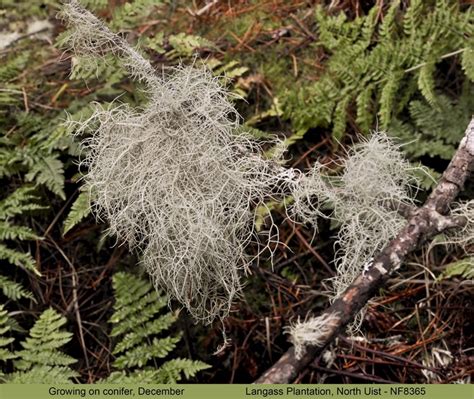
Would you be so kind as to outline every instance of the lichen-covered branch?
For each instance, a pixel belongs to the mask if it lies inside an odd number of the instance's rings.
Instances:
[[[355,280],[345,291],[320,317],[331,317],[330,327],[324,329],[324,336],[318,336],[319,345],[306,347],[303,356],[296,357],[295,348],[291,347],[282,357],[259,378],[255,383],[289,383],[329,344],[366,304],[388,277],[391,272],[399,268],[405,257],[413,251],[423,242],[445,230],[463,226],[466,222],[465,218],[448,216],[449,207],[463,188],[465,182],[474,167],[474,119],[472,119],[468,127],[457,151],[436,187],[423,206],[412,214],[405,226],[374,260],[369,270],[359,275]]]

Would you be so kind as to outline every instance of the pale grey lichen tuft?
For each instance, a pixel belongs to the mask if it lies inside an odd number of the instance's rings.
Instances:
[[[470,255],[474,254],[474,200],[458,202],[453,204],[450,214],[451,217],[463,219],[466,223],[460,228],[450,229],[444,232],[443,236],[434,242],[438,245],[441,244],[448,246],[455,246],[463,249],[466,253]]]
[[[125,104],[113,107],[97,105],[91,118],[76,126],[76,132],[92,131],[92,135],[83,141],[86,155],[82,162],[86,170],[85,182],[93,194],[93,205],[96,215],[110,223],[109,232],[141,253],[143,264],[157,287],[164,288],[171,298],[177,300],[198,320],[209,322],[227,315],[234,299],[242,292],[241,273],[247,271],[252,260],[246,253],[247,244],[259,240],[253,229],[254,209],[280,191],[288,175],[277,162],[263,157],[262,144],[244,133],[238,133],[239,117],[226,91],[209,71],[192,67],[177,67],[166,75],[158,76],[148,61],[74,0],[66,5],[62,13],[72,30],[68,43],[78,55],[100,55],[105,51],[119,55],[131,74],[145,83],[149,99],[145,108],[135,109]],[[277,229],[271,227],[262,246],[278,239]]]
[[[328,338],[328,334],[332,331],[334,324],[339,321],[338,315],[333,313],[325,313],[320,316],[307,318],[304,322],[299,320],[295,323],[286,328],[286,332],[290,335],[290,340],[293,344],[295,348],[295,354],[298,359],[304,356],[306,348],[309,346],[320,346],[326,343]]]
[[[340,226],[337,238],[336,276],[332,278],[333,300],[340,296],[359,274],[364,273],[364,266],[370,267],[372,258],[400,231],[406,221],[397,209],[402,205],[414,205],[413,194],[417,183],[412,165],[404,159],[399,147],[384,133],[376,132],[368,139],[363,138],[348,151],[345,157],[336,160],[343,172],[336,175],[320,163],[316,163],[310,173],[302,178],[300,184],[296,185],[293,194],[295,202],[291,211],[296,216],[316,227],[318,218],[330,218]],[[363,316],[359,315],[357,320],[350,326],[355,333]],[[328,216],[328,208],[333,210]]]
[[[138,50],[129,45],[127,41],[118,35],[112,32],[105,24],[86,9],[76,0],[70,0],[65,2],[58,16],[64,21],[69,30],[62,40],[62,44],[73,52],[77,56],[87,58],[91,63],[104,61],[104,57],[109,54],[117,55],[122,61],[124,66],[130,74],[134,78],[145,83],[151,89],[158,89],[162,80],[158,76],[149,61],[144,58]]]

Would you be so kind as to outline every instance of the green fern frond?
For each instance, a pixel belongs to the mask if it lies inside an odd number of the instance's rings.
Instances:
[[[14,360],[15,372],[6,375],[0,373],[0,377],[4,382],[21,384],[42,383],[47,384],[70,383],[72,378],[77,377],[78,373],[71,369],[69,365],[76,362],[76,360],[58,350],[70,341],[72,334],[61,331],[61,327],[66,323],[66,319],[51,309],[44,311],[31,329],[28,337],[22,344],[23,350],[12,352],[7,348],[15,339],[5,336],[11,329],[7,312],[0,304],[0,361]]]
[[[193,54],[195,50],[205,47],[210,48],[216,48],[215,44],[204,38],[199,36],[187,34],[183,32],[174,35],[170,35],[169,40],[168,38],[169,43],[174,49],[166,54],[171,59],[179,57],[189,57]]]
[[[421,92],[429,104],[433,107],[437,107],[437,101],[435,91],[435,80],[434,75],[436,68],[435,60],[431,60],[427,62],[420,68],[418,78],[418,85]]]
[[[210,366],[204,363],[199,361],[195,361],[188,359],[184,359],[176,358],[178,359],[173,359],[165,363],[158,371],[156,378],[156,383],[167,384],[171,384],[179,382],[182,378],[182,373],[187,380],[195,376],[198,372],[209,368]]]
[[[379,29],[379,35],[382,43],[386,43],[392,41],[396,33],[397,29],[396,17],[398,13],[400,5],[400,0],[396,0],[392,1],[390,6],[384,17],[383,21]]]
[[[138,384],[136,383],[145,384],[157,384],[157,377],[160,369],[143,368],[145,369],[139,369],[131,372],[121,371],[115,371],[111,373],[108,377],[100,381],[100,383],[109,384]]]
[[[110,336],[122,336],[113,353],[118,355],[113,365],[120,369],[131,368],[135,366],[142,367],[152,358],[162,358],[172,351],[179,340],[180,336],[168,337],[159,339],[155,336],[170,327],[177,317],[169,313],[159,317],[158,313],[167,303],[166,299],[158,294],[148,281],[123,273],[118,273],[114,276],[113,284],[116,295],[115,311],[110,322],[115,323]]]
[[[102,10],[108,6],[108,0],[80,0],[81,4],[85,7],[93,11]]]
[[[3,362],[16,358],[16,355],[8,349],[9,345],[15,340],[11,337],[6,337],[6,335],[11,329],[9,322],[8,312],[3,308],[5,307],[0,303],[0,361]],[[2,374],[0,371],[0,377]]]
[[[397,73],[393,72],[389,74],[388,78],[381,91],[380,98],[380,109],[379,111],[380,121],[383,128],[386,129],[391,121],[394,104],[402,75],[401,71]]]
[[[414,177],[418,183],[419,187],[425,190],[429,190],[434,188],[439,181],[441,177],[441,173],[437,172],[431,168],[425,166],[418,162],[412,172]]]
[[[377,24],[377,20],[379,13],[378,7],[372,7],[368,13],[362,25],[361,32],[361,41],[363,48],[360,50],[365,50],[369,46],[374,35],[376,31]]]
[[[248,93],[248,87],[239,79],[244,76],[249,70],[249,68],[241,65],[238,61],[234,60],[227,62],[223,62],[215,58],[211,58],[203,61],[204,66],[212,71],[213,75],[220,78],[221,83],[225,86],[230,86],[230,91],[238,97],[236,98],[245,98]],[[275,97],[273,101],[278,101]],[[216,46],[211,43],[214,47]]]
[[[462,60],[461,64],[464,71],[467,77],[473,82],[474,82],[474,48],[467,48],[462,54]]]
[[[403,20],[403,28],[405,35],[411,37],[415,37],[416,34],[419,28],[422,23],[423,17],[423,4],[421,0],[411,0],[410,5],[406,11]]]
[[[124,371],[116,371],[110,374],[111,375],[101,382],[106,383],[137,384],[135,383],[148,384],[173,384],[182,380],[183,376],[187,379],[189,379],[196,376],[198,372],[209,368],[210,366],[200,361],[195,361],[187,359],[176,358],[169,361],[159,368],[157,369],[148,368],[136,370],[128,374]]]
[[[356,122],[360,127],[362,132],[368,133],[373,122],[372,96],[373,95],[374,87],[373,85],[367,85],[361,93],[356,97],[357,113]]]
[[[23,349],[14,353],[19,357],[15,362],[16,368],[20,370],[29,370],[35,366],[67,366],[76,362],[73,358],[59,351],[59,349],[71,340],[72,333],[60,330],[67,322],[66,318],[52,309],[47,309],[41,315],[29,332],[29,336],[21,345]]]
[[[42,157],[38,159],[25,177],[27,182],[35,181],[39,184],[43,184],[51,191],[57,195],[62,199],[65,200],[64,185],[64,165],[58,158],[54,156]]]
[[[113,325],[111,336],[117,337],[118,341],[112,351],[116,356],[113,364],[116,369],[104,382],[110,383],[127,382],[145,382],[164,383],[180,381],[183,373],[187,378],[195,375],[198,371],[209,367],[201,362],[177,359],[164,362],[158,369],[148,365],[152,360],[163,359],[173,351],[181,338],[181,334],[174,334],[170,336],[164,336],[177,319],[175,314],[161,312],[167,303],[167,299],[158,293],[148,281],[126,273],[121,272],[115,274],[113,278],[113,285],[116,301],[114,307],[114,313],[110,320]]]
[[[438,278],[438,280],[441,280],[453,277],[459,277],[466,280],[474,279],[474,257],[471,256],[451,263],[447,265],[442,273]]]
[[[150,331],[153,331],[157,334],[163,331],[167,330],[173,325],[176,320],[176,316],[171,313],[167,313],[154,320],[149,321],[141,326],[136,327],[132,332],[125,334],[120,342],[115,346],[114,353],[124,352],[128,350],[143,341],[148,337]]]
[[[16,225],[11,222],[12,218],[33,210],[45,209],[36,203],[37,199],[32,187],[23,186],[16,190],[0,202],[0,260],[4,260],[11,264],[40,275],[35,261],[30,253],[8,246],[5,241],[9,241],[40,240],[41,238],[30,228],[26,226]],[[20,284],[0,274],[0,289],[5,296],[13,300],[17,300],[21,298],[26,298],[34,300],[33,295]]]
[[[147,17],[151,14],[154,8],[162,4],[162,1],[158,0],[133,0],[135,1],[127,2],[114,10],[111,26],[113,30],[122,30],[135,27]]]
[[[10,374],[6,378],[6,383],[19,384],[67,384],[72,382],[71,379],[78,376],[78,373],[65,366],[49,366],[43,365],[41,366],[35,366],[26,371],[17,371]]]
[[[322,71],[313,83],[303,82],[296,88],[286,86],[277,96],[282,99],[283,118],[290,120],[294,131],[299,133],[298,137],[311,128],[332,126],[334,135],[340,135],[343,130],[343,105],[355,104],[358,126],[362,130],[367,131],[374,127],[375,119],[368,114],[378,114],[381,126],[386,129],[394,118],[405,112],[407,105],[421,95],[427,100],[431,107],[440,110],[437,89],[443,90],[437,82],[441,59],[450,58],[457,72],[472,77],[471,52],[463,49],[472,49],[472,33],[474,29],[474,20],[468,10],[461,9],[457,1],[441,0],[435,2],[425,2],[414,0],[406,7],[399,1],[390,2],[387,9],[381,10],[379,4],[373,6],[365,16],[349,19],[344,12],[332,13],[321,6],[316,8],[315,16],[318,32],[318,44],[326,53]],[[461,64],[457,61],[462,57]]]
[[[333,137],[336,142],[341,142],[342,138],[345,133],[347,121],[347,115],[349,102],[351,98],[349,96],[345,96],[343,100],[338,104],[334,112],[334,116],[333,129],[332,133]]]
[[[103,82],[103,87],[95,91],[96,95],[101,94],[109,94],[113,93],[113,86],[124,79],[126,75],[126,73],[119,58],[111,55],[106,55],[103,59],[99,60],[93,57],[74,57],[73,60],[70,79],[87,81],[96,80]],[[121,91],[117,90],[117,94]]]
[[[26,298],[36,302],[31,292],[26,290],[22,285],[0,274],[0,289],[6,297],[12,300],[16,301],[22,298]]]
[[[437,95],[438,111],[425,101],[414,100],[409,103],[409,111],[410,119],[405,121],[398,119],[392,121],[388,130],[391,135],[398,138],[403,142],[407,143],[403,148],[407,155],[415,159],[427,155],[431,157],[440,157],[447,160],[451,159],[463,134],[464,127],[470,120],[474,106],[474,85],[466,80],[460,99],[454,101],[443,95]]]
[[[90,197],[89,192],[83,191],[85,192],[81,192],[74,202],[69,213],[64,222],[63,227],[63,236],[91,213],[90,201]]]
[[[161,359],[166,357],[169,353],[175,349],[176,343],[180,341],[181,337],[181,336],[168,337],[159,339],[155,338],[150,343],[142,344],[128,350],[123,354],[117,357],[113,363],[116,368],[123,369],[137,367],[142,367],[146,365],[148,361],[154,358]]]
[[[120,293],[116,297],[115,311],[110,320],[114,324],[111,334],[113,336],[117,336],[134,330],[137,325],[146,322],[152,318],[162,309],[167,305],[167,299],[163,296],[158,295],[147,281],[122,273],[117,273],[114,277],[113,283],[115,291]],[[118,287],[123,287],[126,286],[126,290]]]
[[[7,107],[18,105],[22,101],[23,93],[21,89],[21,86],[13,84],[3,84],[2,90],[0,90],[0,118],[4,118],[8,115],[8,111]]]
[[[0,145],[0,178],[9,177],[16,174],[20,172],[23,166],[16,164],[17,156],[18,156],[16,152],[6,146],[3,149]],[[0,143],[5,145],[9,141],[5,138],[0,138]]]
[[[39,185],[43,185],[64,200],[64,167],[60,159],[62,153],[67,152],[72,155],[77,155],[78,145],[71,136],[64,125],[64,115],[50,116],[46,117],[35,113],[15,112],[13,121],[14,127],[11,135],[0,138],[0,176],[9,176],[22,173],[26,182],[34,182]]]
[[[76,362],[74,358],[61,352],[60,349],[71,340],[72,334],[68,332],[62,331],[61,327],[67,322],[65,318],[52,309],[48,309],[41,314],[29,332],[29,336],[21,345],[23,349],[15,352],[15,357],[14,364],[16,371],[6,377],[7,382],[12,383],[69,383],[73,377],[79,376],[78,374],[68,366]]]
[[[23,51],[21,53],[2,61],[2,65],[0,67],[0,82],[6,82],[11,79],[17,76],[24,68],[27,64],[31,54],[29,51]]]
[[[7,240],[38,240],[42,239],[30,228],[25,226],[17,226],[5,221],[0,221],[0,241]]]
[[[30,253],[25,253],[9,248],[3,244],[0,243],[0,259],[6,260],[11,264],[25,269],[33,272],[38,275],[41,273],[37,270],[35,261]]]
[[[14,216],[23,214],[27,212],[38,210],[45,209],[44,207],[36,203],[39,199],[37,195],[34,194],[34,188],[29,186],[23,186],[14,191],[14,192],[4,199],[0,201],[0,220],[6,220]]]

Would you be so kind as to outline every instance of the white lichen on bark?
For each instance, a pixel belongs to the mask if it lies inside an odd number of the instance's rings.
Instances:
[[[456,246],[465,250],[465,252],[471,255],[474,254],[474,200],[468,200],[470,201],[457,202],[452,205],[450,214],[452,218],[462,218],[465,222],[462,226],[454,229],[448,230],[434,243],[438,245],[441,244],[449,246]]]
[[[332,325],[338,321],[338,317],[337,314],[329,313],[325,313],[317,317],[311,317],[304,321],[299,320],[295,323],[286,328],[286,332],[290,334],[290,340],[293,344],[295,348],[295,354],[297,358],[301,358],[305,352],[305,348],[309,345],[316,346],[320,346],[326,342],[327,338],[327,334],[331,331]]]
[[[364,268],[385,245],[395,236],[405,223],[405,219],[401,214],[401,207],[414,207],[413,195],[417,182],[413,172],[414,168],[404,157],[399,147],[385,133],[377,132],[367,139],[363,139],[349,150],[345,156],[336,160],[343,172],[337,175],[331,174],[330,170],[317,162],[311,172],[302,178],[300,183],[296,185],[293,194],[295,200],[292,210],[293,214],[316,227],[320,217],[332,219],[340,224],[337,240],[338,249],[335,262],[337,273],[331,280],[333,292],[332,301],[340,296],[359,274],[364,273]],[[361,314],[351,326],[353,332],[357,331],[362,318]],[[328,217],[328,207],[333,209]],[[386,273],[385,269],[380,271]]]

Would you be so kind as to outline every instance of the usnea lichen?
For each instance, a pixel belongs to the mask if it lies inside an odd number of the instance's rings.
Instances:
[[[142,254],[142,262],[157,287],[164,288],[171,298],[177,300],[198,320],[209,322],[227,316],[233,301],[241,291],[241,274],[247,270],[252,259],[245,252],[247,244],[258,239],[253,229],[254,209],[281,189],[282,182],[288,176],[277,162],[262,157],[262,143],[256,142],[244,133],[237,133],[239,118],[226,92],[210,72],[193,67],[177,67],[168,74],[158,75],[148,61],[95,17],[73,0],[61,12],[71,30],[67,42],[76,54],[100,57],[110,52],[119,56],[129,72],[145,84],[149,103],[141,109],[135,109],[125,104],[107,108],[97,105],[92,117],[75,127],[79,133],[92,129],[92,135],[82,143],[87,151],[82,163],[87,171],[84,179],[92,194],[95,213],[109,223],[109,232]],[[264,245],[277,238],[277,230],[271,228]]]
[[[450,215],[453,219],[459,219],[464,221],[461,228],[449,229],[435,239],[432,244],[433,246],[442,245],[446,247],[459,248],[463,250],[466,254],[470,256],[474,255],[474,200],[467,201],[462,201],[452,204]]]
[[[296,185],[293,193],[294,199],[293,214],[316,227],[318,218],[322,217],[332,219],[340,225],[336,243],[338,248],[335,261],[337,271],[336,276],[331,279],[333,300],[339,297],[358,275],[362,273],[365,267],[370,267],[373,258],[399,231],[403,227],[405,220],[400,211],[400,206],[414,206],[413,191],[417,184],[412,167],[404,158],[398,146],[383,133],[379,132],[353,146],[346,155],[337,161],[343,172],[334,176],[324,165],[316,163],[310,173],[302,178],[300,183]],[[360,314],[351,327],[352,331],[356,331],[362,318]],[[327,208],[333,209],[329,216]]]
[[[102,61],[107,54],[112,54],[120,58],[124,66],[131,76],[137,80],[144,82],[149,90],[157,89],[161,86],[162,80],[156,73],[150,62],[143,57],[138,50],[129,45],[127,41],[118,35],[112,32],[105,24],[86,9],[76,0],[71,0],[64,3],[63,7],[58,16],[65,21],[68,28],[68,32],[62,41],[63,45],[68,48],[77,56],[86,58],[92,63]]]
[[[334,324],[338,322],[339,318],[337,314],[329,313],[325,313],[320,316],[307,318],[304,322],[299,320],[295,323],[286,328],[286,332],[290,335],[290,340],[293,344],[295,348],[295,354],[297,358],[301,358],[304,354],[307,346],[321,346],[327,341],[328,335],[331,331]]]
[[[262,144],[239,132],[239,117],[226,92],[209,71],[192,67],[176,67],[168,73],[157,73],[150,63],[123,39],[109,30],[106,25],[73,0],[64,6],[62,15],[71,30],[65,42],[77,55],[100,59],[111,54],[119,57],[130,75],[142,82],[149,102],[140,109],[124,104],[106,107],[97,104],[93,116],[75,127],[78,133],[92,130],[92,135],[82,142],[87,151],[82,163],[86,170],[85,183],[92,193],[95,213],[109,223],[109,231],[141,254],[143,264],[157,287],[164,288],[172,299],[176,299],[198,320],[209,322],[227,315],[234,300],[242,290],[241,274],[247,270],[252,259],[245,253],[249,242],[258,240],[253,227],[254,209],[282,191],[287,185],[291,186],[294,203],[291,210],[297,217],[316,226],[318,217],[329,217],[340,225],[336,263],[337,275],[332,280],[333,298],[337,298],[372,259],[402,227],[404,220],[399,211],[399,205],[413,205],[411,189],[415,181],[410,164],[404,159],[398,147],[383,133],[377,133],[355,145],[339,162],[343,172],[333,176],[326,167],[317,162],[308,175],[302,177],[293,169],[285,170],[277,160],[263,157]],[[278,230],[272,225],[262,246],[277,240]],[[299,347],[304,347],[304,331],[316,331],[310,326],[305,330],[301,325],[294,332],[298,332]],[[307,333],[307,339],[313,339],[315,333]],[[327,216],[327,208],[333,212]]]

